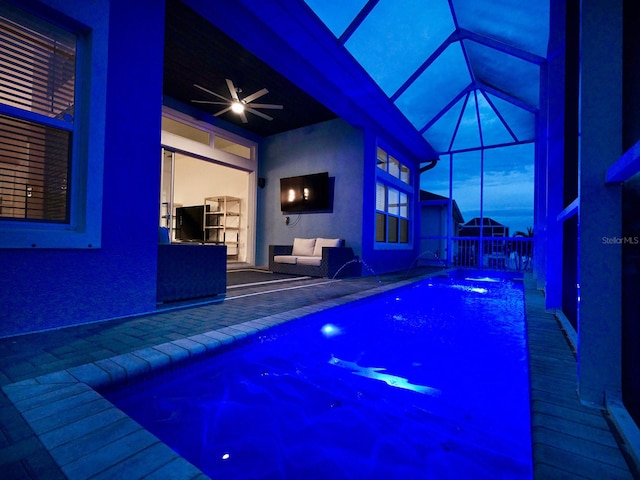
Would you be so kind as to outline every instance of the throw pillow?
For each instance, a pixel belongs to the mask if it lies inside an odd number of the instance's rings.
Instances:
[[[297,256],[313,256],[314,248],[316,240],[315,238],[308,239],[302,238],[294,238],[292,253],[292,255]]]
[[[322,247],[336,247],[340,246],[341,239],[335,239],[317,238],[315,244],[314,250],[313,252],[313,256],[322,256]]]

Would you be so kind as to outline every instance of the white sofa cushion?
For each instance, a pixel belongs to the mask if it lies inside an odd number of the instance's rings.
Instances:
[[[314,256],[314,247],[316,242],[315,238],[308,239],[304,238],[294,238],[293,247],[291,255],[296,256]]]
[[[290,264],[295,265],[297,262],[297,257],[292,255],[275,255],[274,258],[274,263]]]
[[[322,258],[317,256],[301,256],[297,257],[297,264],[299,265],[320,266],[322,261]]]
[[[340,239],[329,239],[320,237],[316,239],[314,248],[313,252],[313,256],[317,256],[322,257],[322,247],[336,247],[340,246]]]

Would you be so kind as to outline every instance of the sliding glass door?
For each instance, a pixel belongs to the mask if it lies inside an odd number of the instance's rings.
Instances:
[[[206,243],[227,245],[227,263],[254,265],[255,261],[255,243],[257,168],[256,154],[257,146],[249,141],[175,112],[164,112],[162,125],[161,183],[159,205],[159,223],[164,239],[173,243]]]
[[[190,155],[163,148],[160,208],[160,225],[172,243],[198,243],[227,244],[228,262],[253,263],[253,257],[248,247],[254,243],[249,233],[254,231],[249,222],[252,217],[250,195],[251,173],[242,170],[200,159]]]

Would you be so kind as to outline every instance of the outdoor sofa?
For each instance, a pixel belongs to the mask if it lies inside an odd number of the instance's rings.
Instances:
[[[269,270],[276,273],[332,278],[359,275],[360,269],[357,257],[354,254],[352,248],[344,246],[344,240],[323,238],[294,238],[293,245],[269,245]]]

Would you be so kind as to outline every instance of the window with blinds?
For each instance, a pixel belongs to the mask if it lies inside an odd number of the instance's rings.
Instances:
[[[38,221],[68,223],[70,214],[71,147],[74,130],[74,107],[76,68],[76,35],[32,15],[3,4],[0,13],[0,219],[20,219]]]

